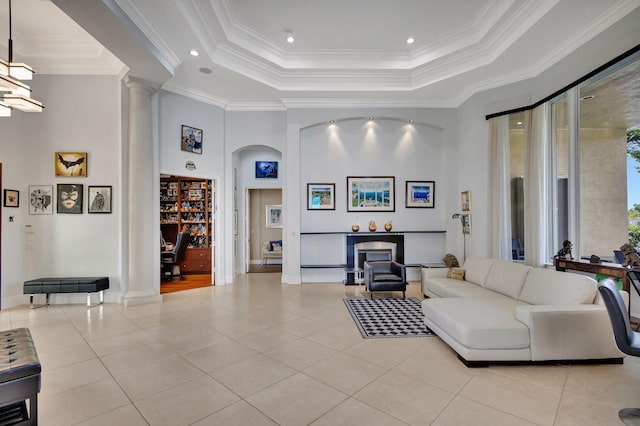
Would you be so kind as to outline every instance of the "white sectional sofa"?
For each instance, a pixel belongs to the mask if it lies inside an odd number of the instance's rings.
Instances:
[[[479,366],[500,362],[589,361],[621,363],[623,356],[614,343],[612,327],[605,307],[597,291],[597,281],[583,275],[531,267],[523,264],[470,256],[461,268],[465,271],[464,281],[446,277],[447,268],[422,268],[422,290],[427,299],[422,302],[425,324],[453,349],[467,366]]]

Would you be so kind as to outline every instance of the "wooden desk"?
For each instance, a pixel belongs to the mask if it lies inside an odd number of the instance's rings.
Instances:
[[[563,271],[572,270],[610,276],[616,278],[622,279],[623,286],[623,290],[629,292],[630,288],[629,280],[627,274],[629,269],[619,264],[604,262],[597,264],[584,261],[576,260],[554,259],[554,265],[557,271]]]

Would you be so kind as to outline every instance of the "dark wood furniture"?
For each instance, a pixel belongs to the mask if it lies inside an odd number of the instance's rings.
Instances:
[[[181,273],[211,273],[212,266],[213,217],[212,212],[214,189],[211,180],[195,178],[177,177],[162,177],[160,184],[160,219],[162,235],[166,241],[175,242],[177,238],[177,234],[181,232],[189,232],[192,238],[184,259],[180,263]]]
[[[623,290],[629,292],[630,288],[629,281],[627,274],[629,269],[619,264],[604,262],[597,264],[579,260],[554,259],[554,265],[557,271],[563,271],[572,270],[596,274],[605,275],[623,280]]]

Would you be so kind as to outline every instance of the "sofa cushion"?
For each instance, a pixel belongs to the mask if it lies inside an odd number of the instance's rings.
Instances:
[[[495,261],[491,266],[485,281],[485,288],[492,290],[510,297],[514,299],[518,299],[523,287],[527,275],[533,267],[518,263],[503,261]]]
[[[447,278],[450,278],[458,280],[464,280],[465,274],[465,270],[460,268],[449,268],[448,275],[447,273]]]
[[[470,257],[465,260],[463,267],[465,270],[465,277],[466,281],[469,281],[479,285],[484,286],[486,277],[492,264],[495,262],[495,259],[474,257]]]
[[[590,304],[594,302],[595,297],[597,290],[597,284],[595,280],[587,276],[569,272],[560,272],[547,269],[535,268],[530,271],[525,280],[523,289],[518,299],[530,304],[539,305],[563,305]]]
[[[426,299],[422,301],[422,309],[425,316],[463,346],[475,349],[521,349],[529,347],[529,330],[527,326],[515,318],[515,307],[524,303],[505,297],[498,298],[448,298]]]

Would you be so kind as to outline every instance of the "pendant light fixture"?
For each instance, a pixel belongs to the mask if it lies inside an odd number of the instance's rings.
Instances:
[[[11,115],[11,109],[17,109],[26,112],[41,112],[44,108],[42,103],[32,98],[31,97],[31,90],[29,86],[21,82],[25,80],[32,80],[34,72],[30,66],[24,63],[13,62],[12,25],[12,0],[9,0],[9,28],[8,51],[8,62],[0,60],[0,117],[7,117]]]

